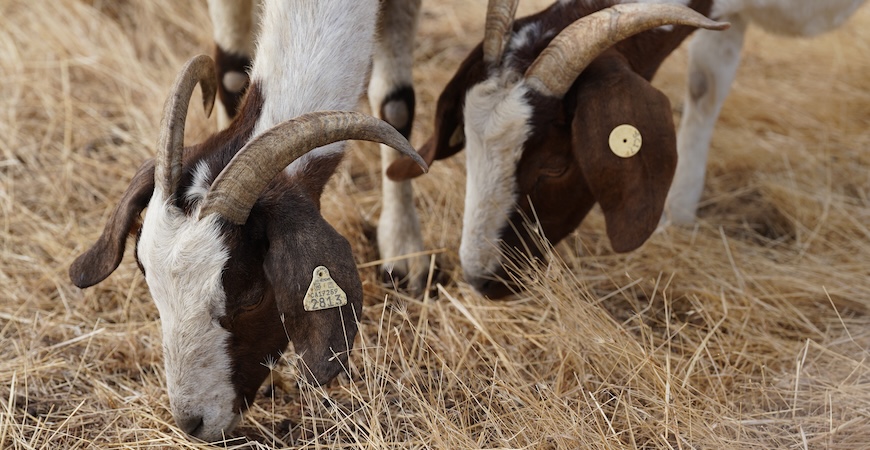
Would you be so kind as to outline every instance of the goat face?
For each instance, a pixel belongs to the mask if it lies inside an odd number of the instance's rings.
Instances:
[[[355,316],[361,309],[362,291],[348,242],[321,218],[316,206],[309,197],[292,192],[269,194],[256,206],[244,226],[233,225],[214,214],[197,219],[197,206],[188,214],[154,194],[144,219],[136,253],[161,319],[166,377],[171,409],[178,425],[189,434],[205,440],[216,440],[234,428],[242,412],[253,402],[258,388],[268,375],[271,364],[278,361],[290,339],[302,358],[302,370],[312,382],[327,382],[342,370],[357,329]],[[305,311],[302,302],[315,268],[320,265],[328,267],[334,280],[348,295],[348,306],[320,311]],[[196,205],[200,202],[187,196]]]
[[[640,26],[612,48],[599,49],[592,55],[581,49],[588,60],[576,65],[554,60],[553,54],[566,53],[564,33],[553,39],[557,32],[597,27],[596,22],[573,21],[576,16],[609,23],[653,5],[622,5],[591,15],[585,2],[560,2],[539,14],[516,22],[514,44],[504,46],[506,57],[491,58],[480,47],[471,53],[439,98],[434,138],[420,150],[426,160],[442,159],[458,151],[453,128],[463,127],[467,161],[466,199],[460,257],[466,279],[480,292],[492,298],[504,297],[517,289],[510,268],[520,268],[543,254],[524,219],[533,219],[544,236],[555,244],[576,228],[597,201],[606,218],[608,236],[615,251],[625,252],[639,247],[656,228],[676,163],[676,146],[670,105],[666,97],[648,83],[656,68],[693,28],[684,26],[641,32],[662,24]],[[643,137],[642,151],[628,158],[617,156],[610,147],[610,133],[621,124],[633,125]],[[398,160],[387,174],[399,179],[415,175],[408,165]],[[555,82],[541,69],[567,66],[577,70],[569,78],[557,73]],[[714,24],[693,11],[690,19],[670,22],[706,26]],[[562,52],[545,50],[552,39]],[[666,5],[667,10],[688,8]]]
[[[183,148],[183,122],[191,92],[199,82],[208,110],[214,98],[215,80],[212,59],[198,56],[186,65],[178,79],[165,109],[157,157],[141,167],[114,210],[99,240],[70,266],[71,280],[82,289],[109,277],[121,261],[127,236],[137,231],[136,218],[148,206],[138,237],[136,256],[161,317],[166,378],[172,412],[183,431],[205,440],[217,440],[234,428],[244,410],[253,402],[257,390],[291,339],[300,358],[300,370],[310,382],[326,383],[344,369],[357,329],[357,318],[362,308],[362,289],[349,243],[320,216],[320,194],[344,155],[335,143],[348,139],[374,140],[419,158],[400,133],[384,122],[356,113],[332,112],[312,113],[281,123],[251,140],[263,103],[258,85],[253,82],[238,117],[230,127],[196,146]],[[325,309],[305,308],[303,300],[319,265],[327,268],[333,281],[346,293],[346,304]],[[293,171],[282,172],[294,160]]]
[[[137,233],[136,258],[160,315],[166,378],[171,410],[181,429],[203,440],[217,440],[232,430],[255,397],[273,362],[277,362],[291,339],[300,358],[300,371],[313,383],[326,383],[343,369],[357,329],[356,318],[361,310],[362,290],[349,243],[322,218],[310,184],[281,178],[267,188],[243,225],[236,225],[215,214],[197,217],[211,178],[202,175],[206,162],[197,162],[204,149],[235,145],[224,137],[233,132],[233,128],[198,146],[187,148],[178,203],[162,194],[154,185],[154,161],[147,161],[134,178],[108,222],[103,235],[93,247],[76,261],[69,272],[78,287],[91,286],[108,276],[121,260],[127,234]],[[348,303],[344,307],[306,312],[302,303],[316,266],[328,266],[332,278],[346,292]],[[138,234],[135,219],[143,210],[150,199]],[[334,166],[338,159],[318,163]],[[225,161],[208,161],[220,167]]]

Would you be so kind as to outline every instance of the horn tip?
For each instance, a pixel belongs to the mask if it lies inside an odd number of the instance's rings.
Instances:
[[[214,107],[215,102],[215,98],[212,94],[212,96],[207,96],[203,98],[203,106],[205,114],[207,118],[211,117]]]
[[[408,154],[417,165],[422,169],[423,173],[429,173],[429,166],[423,158],[415,151],[413,151],[408,153]]]
[[[713,23],[706,27],[704,27],[711,30],[722,31],[726,30],[731,27],[731,23],[729,22],[713,22]]]

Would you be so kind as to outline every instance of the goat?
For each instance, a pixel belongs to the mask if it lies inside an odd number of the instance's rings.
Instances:
[[[207,113],[214,102],[217,76],[210,56],[192,58],[177,78],[163,112],[156,158],[143,164],[113,211],[99,240],[70,266],[70,279],[82,289],[100,282],[116,269],[123,255],[127,235],[137,232],[136,258],[160,314],[167,386],[172,414],[182,431],[204,440],[217,440],[234,428],[269,372],[268,363],[277,360],[291,340],[308,381],[325,384],[344,369],[356,332],[364,294],[349,243],[320,215],[320,195],[343,156],[344,139],[361,139],[384,143],[412,156],[416,153],[396,129],[377,118],[351,112],[363,90],[371,56],[378,5],[378,0],[266,2],[250,84],[233,124],[197,145],[183,148],[185,117],[191,93],[200,84]],[[148,206],[140,228],[135,218]]]
[[[526,244],[531,233],[523,224],[523,217],[535,217],[544,235],[554,244],[576,228],[597,201],[602,207],[612,248],[622,253],[639,247],[657,226],[676,164],[675,132],[668,98],[648,83],[662,62],[696,26],[720,30],[728,26],[703,17],[710,12],[711,0],[692,0],[688,6],[668,4],[621,4],[617,1],[562,0],[534,15],[513,22],[517,0],[489,3],[484,41],[469,54],[437,100],[434,136],[418,150],[427,163],[451,156],[466,147],[467,179],[460,258],[466,280],[478,291],[492,298],[504,297],[519,288],[506,267],[527,264],[528,257],[543,258],[540,248]],[[406,159],[399,159],[388,170],[388,176],[402,180],[419,174]],[[630,131],[614,142],[614,129]],[[630,151],[618,157],[614,152]]]
[[[379,14],[368,96],[373,114],[389,123],[409,139],[414,118],[415,100],[412,76],[412,54],[421,0],[384,0]],[[424,288],[429,264],[427,256],[403,256],[420,253],[423,249],[423,241],[419,221],[413,201],[413,188],[410,181],[394,181],[385,176],[386,169],[400,154],[388,146],[382,145],[381,150],[383,202],[377,229],[378,250],[382,259],[389,262],[380,267],[384,277],[396,279],[413,293],[419,293]],[[246,67],[250,64],[254,37],[256,33],[256,3],[252,0],[209,0],[209,11],[212,19],[215,45],[215,57],[220,84],[219,89],[220,99],[224,107],[219,109],[218,124],[224,127],[235,114],[238,100],[247,87]]]
[[[711,16],[732,23],[731,29],[721,33],[712,33],[700,29],[689,42],[688,82],[677,140],[679,158],[673,183],[667,198],[664,223],[688,224],[693,222],[703,188],[706,163],[714,127],[737,71],[745,33],[750,23],[756,23],[768,31],[795,36],[812,36],[840,26],[866,0],[831,0],[822,2],[813,0],[716,0],[714,4]]]

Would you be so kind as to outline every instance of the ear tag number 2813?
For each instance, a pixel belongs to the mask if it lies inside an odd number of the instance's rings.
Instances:
[[[347,297],[345,293],[330,276],[328,269],[323,266],[319,266],[314,269],[312,280],[304,298],[304,309],[307,311],[315,311],[343,306],[347,304]]]

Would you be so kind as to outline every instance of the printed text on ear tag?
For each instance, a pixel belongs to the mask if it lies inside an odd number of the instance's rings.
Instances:
[[[642,143],[641,135],[638,129],[631,125],[625,124],[617,126],[613,129],[609,137],[609,145],[612,152],[618,156],[624,158],[628,158],[633,156],[640,150]]]
[[[328,269],[323,266],[319,266],[314,270],[311,282],[304,298],[304,309],[307,311],[314,311],[343,306],[348,303],[346,294],[335,282],[330,276]]]

